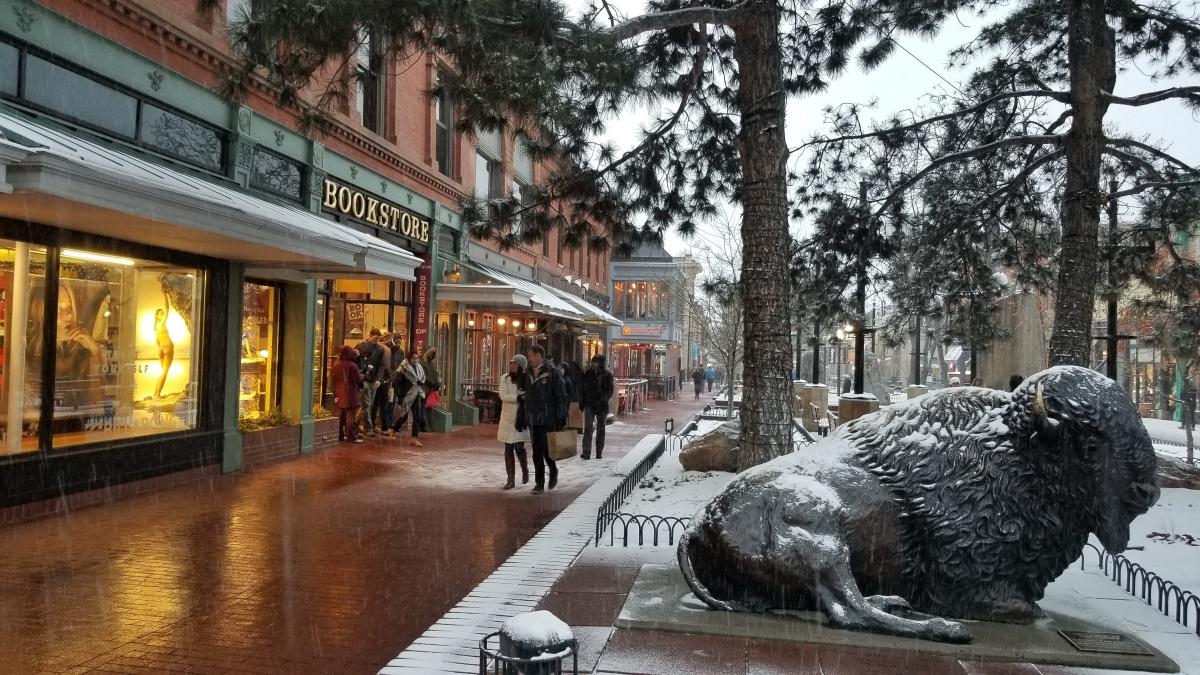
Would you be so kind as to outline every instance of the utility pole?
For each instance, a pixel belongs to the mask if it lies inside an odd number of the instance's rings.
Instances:
[[[867,272],[865,248],[869,223],[865,218],[859,224],[859,245],[857,267],[857,281],[855,297],[855,307],[860,318],[855,321],[854,342],[854,371],[853,390],[855,394],[864,394],[865,368],[866,300]],[[859,189],[860,207],[864,214],[868,214],[867,203],[867,181],[860,181]]]
[[[921,375],[921,358],[922,354],[921,347],[921,326],[922,318],[919,312],[915,317],[913,336],[913,348],[911,354],[911,385],[917,385],[922,384]]]
[[[1109,183],[1110,190],[1107,209],[1109,224],[1109,262],[1107,270],[1109,293],[1107,300],[1107,328],[1106,375],[1115,381],[1117,377],[1118,318],[1117,295],[1115,290],[1116,278],[1115,259],[1117,250],[1118,208],[1116,194],[1118,186],[1118,182],[1112,179]]]
[[[815,385],[820,383],[820,349],[821,345],[820,332],[820,317],[814,318],[813,327],[813,352],[812,375],[811,383]]]

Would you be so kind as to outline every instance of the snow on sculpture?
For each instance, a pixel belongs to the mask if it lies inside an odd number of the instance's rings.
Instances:
[[[963,624],[942,617],[1026,623],[1042,615],[1036,604],[1048,584],[1079,556],[1091,532],[1114,554],[1127,548],[1130,522],[1157,501],[1155,451],[1133,403],[1117,384],[1090,369],[1066,366],[1048,369],[1030,377],[1012,393],[969,387],[941,390],[845,424],[822,442],[743,472],[693,519],[677,547],[683,575],[696,596],[713,608],[725,610],[820,609],[834,626],[940,641],[965,642],[971,638]],[[912,609],[934,617],[913,617]]]

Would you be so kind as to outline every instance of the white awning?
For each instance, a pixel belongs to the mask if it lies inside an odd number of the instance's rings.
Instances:
[[[526,308],[532,307],[530,294],[514,286],[500,283],[490,284],[441,283],[436,286],[436,299],[478,305]]]
[[[0,211],[0,215],[132,240],[141,243],[247,263],[259,268],[277,268],[317,275],[368,274],[413,281],[421,259],[399,247],[306,210],[256,197],[229,186],[172,169],[30,120],[15,113],[0,108],[0,194]]]
[[[581,297],[575,296],[570,293],[545,284],[539,285],[549,290],[578,308],[583,312],[589,320],[596,321],[619,327],[624,325],[621,320],[590,303]]]
[[[481,272],[491,277],[504,286],[511,286],[528,294],[533,308],[546,314],[572,320],[583,320],[587,318],[584,312],[546,287],[538,283],[512,276],[485,265],[477,265]]]
[[[950,362],[957,361],[961,356],[963,352],[963,347],[956,345],[949,348],[946,352],[944,358],[944,362]]]

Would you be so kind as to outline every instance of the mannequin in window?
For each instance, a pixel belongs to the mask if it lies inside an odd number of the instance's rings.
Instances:
[[[174,349],[174,344],[170,336],[167,326],[167,320],[170,310],[170,297],[164,293],[164,307],[155,311],[154,328],[158,348],[161,373],[156,385],[153,398],[162,399],[162,391],[169,373],[169,369],[173,361]]]

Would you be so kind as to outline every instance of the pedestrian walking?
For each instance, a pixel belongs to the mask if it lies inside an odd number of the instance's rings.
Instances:
[[[422,410],[422,423],[423,431],[430,432],[429,420],[431,416],[429,410],[440,405],[443,384],[440,378],[440,374],[436,367],[436,360],[438,353],[436,348],[431,347],[423,354],[422,363],[425,373],[425,404]]]
[[[583,374],[580,390],[580,405],[584,418],[584,430],[581,459],[590,460],[594,427],[595,433],[596,459],[601,459],[604,447],[606,427],[610,401],[614,393],[615,383],[613,376],[606,368],[606,357],[598,354],[592,357],[588,370]]]
[[[396,384],[397,413],[393,431],[397,433],[402,432],[404,425],[412,419],[410,444],[415,447],[423,447],[419,439],[425,402],[424,388],[425,380],[425,371],[420,362],[420,354],[413,350],[394,376]]]
[[[368,339],[358,344],[355,348],[359,354],[359,366],[363,379],[361,397],[361,402],[364,414],[364,426],[367,436],[376,436],[375,395],[380,386],[380,378],[382,371],[384,352],[379,342],[381,338],[381,331],[377,328],[371,328]]]
[[[548,433],[565,427],[568,411],[566,391],[561,373],[546,361],[544,348],[539,345],[533,345],[527,351],[527,357],[531,372],[531,378],[526,394],[526,421],[529,428],[535,471],[535,486],[531,493],[540,494],[546,489],[552,489],[557,485],[558,473],[556,462],[549,456]],[[544,480],[547,469],[549,476],[548,483]]]
[[[529,430],[526,424],[525,403],[526,392],[529,386],[528,361],[524,355],[517,354],[510,360],[508,373],[501,379],[499,387],[499,397],[502,404],[497,439],[504,443],[504,457],[507,480],[502,489],[507,490],[515,488],[515,468],[518,460],[521,468],[522,484],[528,484],[529,476],[525,445],[531,441]]]
[[[703,386],[705,379],[705,373],[698,363],[692,373],[692,378],[694,386],[695,397],[694,398],[698,400],[703,390]]]
[[[335,405],[339,412],[339,441],[347,441],[353,443],[363,443],[362,439],[358,437],[356,419],[361,400],[360,393],[363,377],[358,365],[359,354],[356,349],[345,344],[340,351],[339,358],[332,368],[331,376],[335,395]]]
[[[1008,383],[1009,387],[1008,388],[1011,393],[1013,391],[1023,383],[1024,379],[1023,375],[1017,374],[1011,375]]]
[[[707,384],[707,391],[711,393],[717,377],[716,367],[710,364],[705,371],[705,377]]]
[[[393,375],[393,367],[391,341],[389,337],[378,333],[377,329],[371,331],[376,343],[381,351],[381,355],[377,377],[377,386],[374,390],[373,395],[371,418],[373,429],[380,435],[389,432],[393,422],[392,415],[394,404],[394,393],[391,383]]]

